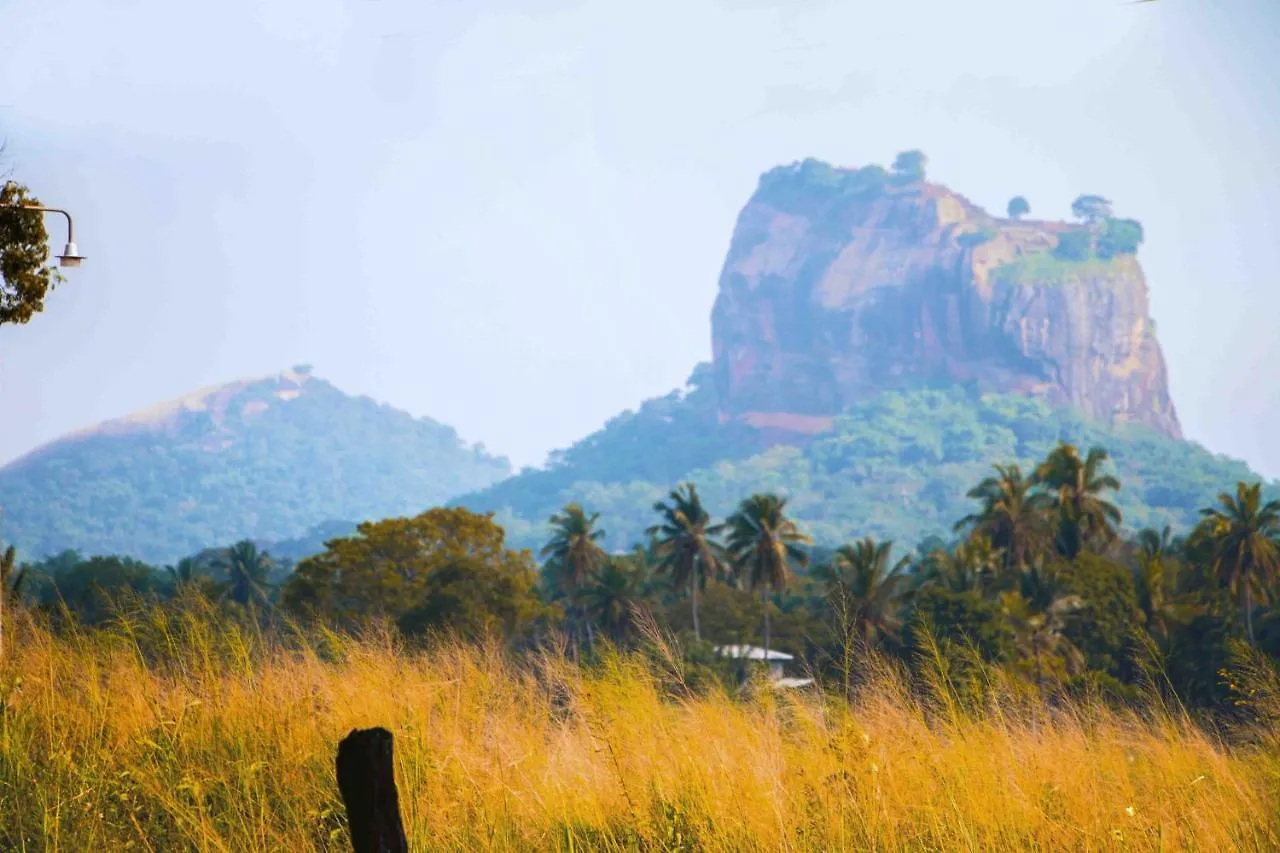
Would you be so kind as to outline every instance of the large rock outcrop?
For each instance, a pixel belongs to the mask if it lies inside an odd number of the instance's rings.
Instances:
[[[723,419],[791,433],[822,433],[846,406],[882,390],[959,383],[984,391],[1041,395],[1055,405],[1070,405],[1101,421],[1142,423],[1177,438],[1182,434],[1167,388],[1165,362],[1148,315],[1147,286],[1133,254],[1066,262],[1053,254],[1060,236],[1078,225],[997,219],[946,188],[921,181],[898,181],[876,167],[847,171],[808,161],[768,172],[738,220],[721,278],[712,319],[715,381]]]

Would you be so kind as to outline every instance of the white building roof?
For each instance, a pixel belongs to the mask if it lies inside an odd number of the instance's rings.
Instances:
[[[783,678],[775,679],[772,683],[774,687],[781,689],[805,687],[814,684],[814,679],[810,678],[806,678],[785,677]]]
[[[725,645],[714,648],[717,654],[737,659],[764,660],[766,657],[764,648],[748,645]],[[792,655],[770,649],[767,656],[769,660],[788,661],[793,659]]]

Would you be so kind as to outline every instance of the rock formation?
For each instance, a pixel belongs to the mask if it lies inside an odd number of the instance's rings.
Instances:
[[[1063,261],[1054,251],[1062,234],[1080,225],[997,219],[947,188],[922,181],[899,181],[879,168],[836,169],[813,160],[768,172],[737,221],[712,315],[714,374],[722,418],[795,434],[824,432],[846,406],[881,390],[958,383],[983,391],[1041,395],[1056,405],[1071,405],[1097,420],[1141,423],[1177,438],[1182,434],[1167,388],[1165,363],[1148,314],[1147,287],[1140,267],[1132,253]]]

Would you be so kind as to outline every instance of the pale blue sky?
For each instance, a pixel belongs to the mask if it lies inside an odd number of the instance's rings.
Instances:
[[[812,155],[845,165],[890,161],[897,151],[917,146],[929,153],[931,175],[994,211],[1021,192],[1040,216],[1064,216],[1075,194],[1101,192],[1148,229],[1142,257],[1180,416],[1189,437],[1280,476],[1280,342],[1280,4],[1274,0],[1166,0],[1129,6],[1120,0],[643,0],[435,0],[232,0],[198,4],[156,0],[0,0],[0,133],[9,139],[9,165],[47,201],[72,207],[87,262],[28,327],[0,329],[0,462],[67,431],[211,384],[307,363],[340,386],[455,425],[463,436],[529,465],[596,428],[611,415],[679,385],[710,350],[709,312],[735,216],[766,168]]]

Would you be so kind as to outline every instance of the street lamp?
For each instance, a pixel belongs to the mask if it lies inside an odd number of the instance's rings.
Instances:
[[[68,268],[78,268],[85,258],[78,253],[78,249],[75,243],[72,218],[67,210],[30,206],[23,206],[27,209],[44,213],[55,213],[63,215],[66,219],[68,224],[68,234],[67,243],[62,254],[57,256],[61,267]]]
[[[66,218],[68,225],[68,239],[62,254],[57,256],[60,266],[67,268],[78,268],[86,258],[79,254],[74,238],[74,231],[72,218],[68,212],[61,209],[49,208],[26,204],[14,206],[16,208],[41,213],[53,213],[60,214]]]

